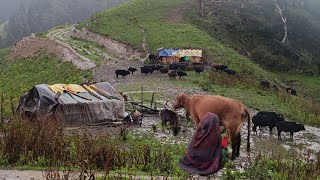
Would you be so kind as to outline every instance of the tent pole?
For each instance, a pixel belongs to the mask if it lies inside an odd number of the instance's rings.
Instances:
[[[12,115],[15,115],[15,110],[13,102],[13,97],[11,97],[10,101],[12,113]]]
[[[151,106],[150,107],[152,108],[154,100],[154,97],[155,93],[153,93],[152,96],[151,102]]]
[[[3,125],[4,122],[4,94],[2,91],[1,96],[1,121]]]
[[[143,86],[141,86],[141,105],[143,106],[144,97],[142,96],[144,96],[143,91]]]

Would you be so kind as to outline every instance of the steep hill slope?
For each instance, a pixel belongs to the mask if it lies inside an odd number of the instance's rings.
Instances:
[[[286,71],[291,70],[308,74],[320,74],[320,69],[319,52],[318,47],[320,43],[320,25],[319,16],[315,8],[320,6],[319,1],[309,0],[300,1],[296,0],[261,0],[239,1],[228,1],[204,0],[203,18],[197,13],[189,13],[188,19],[199,28],[207,32],[212,36],[216,37],[220,42],[229,46],[241,53],[249,57],[256,62],[271,70]]]

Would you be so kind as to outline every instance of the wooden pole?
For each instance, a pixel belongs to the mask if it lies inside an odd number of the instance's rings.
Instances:
[[[11,97],[10,101],[12,113],[12,115],[15,115],[15,110],[13,102],[13,98]]]
[[[143,86],[141,86],[141,104],[143,107],[144,96],[143,98],[144,95],[143,90]]]
[[[2,91],[1,96],[1,122],[4,123],[4,94]]]
[[[152,96],[151,102],[151,106],[150,107],[152,108],[154,100],[154,97],[155,93],[153,93]]]

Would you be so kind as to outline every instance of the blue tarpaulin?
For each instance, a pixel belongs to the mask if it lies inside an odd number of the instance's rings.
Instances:
[[[181,50],[166,49],[163,49],[159,50],[159,57],[165,57],[176,56],[180,51]]]

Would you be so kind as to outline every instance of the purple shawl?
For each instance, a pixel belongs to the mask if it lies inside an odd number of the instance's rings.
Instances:
[[[188,146],[184,158],[180,160],[179,165],[190,174],[208,175],[217,172],[220,168],[221,146],[221,135],[220,124],[218,116],[215,114],[208,112],[204,117],[204,118],[200,123],[193,137],[191,142]]]

